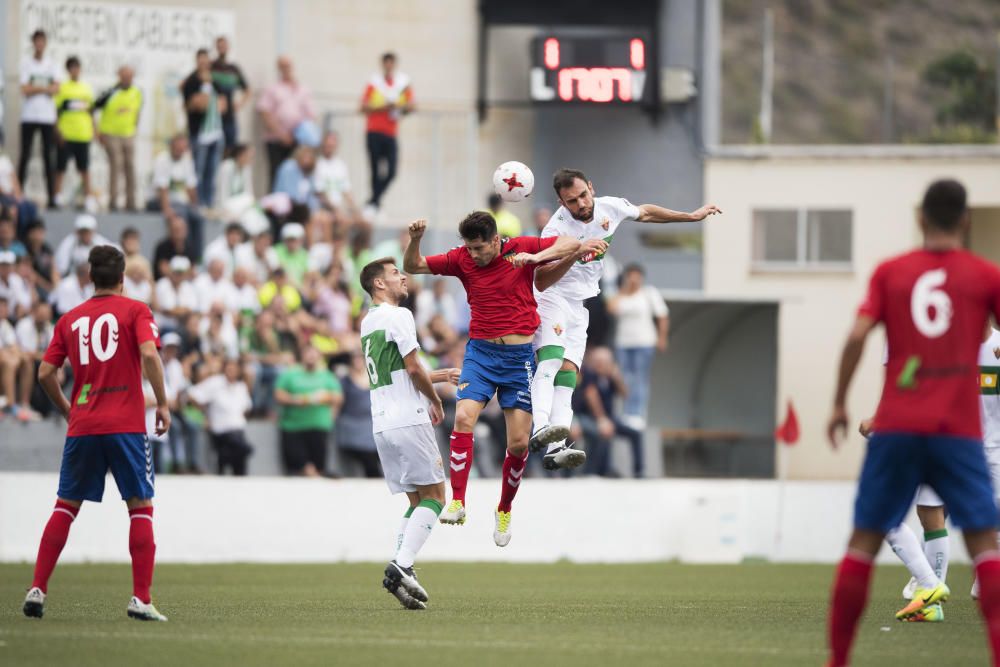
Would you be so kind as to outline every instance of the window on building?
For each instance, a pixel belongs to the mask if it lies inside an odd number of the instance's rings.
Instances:
[[[756,268],[767,268],[849,270],[852,265],[852,238],[853,224],[851,211],[838,209],[804,209],[758,209],[753,212],[753,263]]]

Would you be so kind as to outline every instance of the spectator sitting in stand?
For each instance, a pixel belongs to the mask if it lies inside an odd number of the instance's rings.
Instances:
[[[254,156],[254,148],[248,144],[239,144],[228,149],[230,154],[222,161],[219,170],[215,205],[227,220],[238,220],[243,213],[255,204],[256,199],[253,186],[252,167]]]
[[[77,264],[74,272],[61,280],[55,290],[49,294],[49,300],[53,307],[57,318],[86,301],[94,294],[95,289],[90,277],[90,263]]]
[[[293,155],[282,162],[277,171],[273,192],[287,194],[294,205],[307,207],[310,213],[320,208],[320,203],[314,178],[316,167],[316,150],[309,146],[300,145],[295,150]]]
[[[152,307],[155,306],[155,289],[148,263],[134,262],[126,265],[124,278],[125,296],[141,301]]]
[[[154,158],[152,181],[155,194],[146,207],[151,211],[161,211],[167,219],[177,215],[183,217],[188,224],[188,234],[192,255],[192,262],[200,261],[204,238],[204,220],[197,210],[198,194],[197,189],[198,181],[186,134],[179,133],[170,140],[167,151],[162,152]]]
[[[155,296],[157,308],[157,322],[161,329],[175,329],[179,327],[182,320],[190,313],[197,310],[198,304],[197,293],[188,278],[191,267],[190,261],[181,254],[172,258],[169,263],[169,272],[157,281],[155,287]]]
[[[514,238],[521,235],[522,225],[520,219],[506,208],[505,203],[499,195],[494,193],[489,195],[487,204],[488,206],[487,210],[493,217],[496,223],[498,235],[502,238]]]
[[[98,233],[97,229],[98,223],[95,217],[86,212],[77,216],[74,223],[74,233],[66,236],[57,247],[55,255],[56,268],[60,276],[68,276],[77,265],[88,262],[90,250],[94,247],[100,245],[109,245],[119,247]]]
[[[224,363],[221,374],[213,374],[187,390],[187,397],[205,410],[212,445],[217,457],[217,473],[223,475],[227,469],[237,476],[245,476],[247,472],[247,461],[253,450],[245,438],[246,414],[251,410],[251,398],[246,384],[243,380],[242,366],[237,359],[227,359]]]
[[[152,273],[151,265],[149,261],[142,252],[140,235],[138,230],[133,227],[126,227],[122,232],[120,236],[120,242],[122,250],[125,256],[125,261],[126,271],[133,265],[141,265],[145,273]]]
[[[189,374],[180,358],[181,336],[175,332],[166,332],[161,339],[165,384],[176,394],[177,400],[171,407],[172,421],[168,442],[174,464],[172,472],[186,472],[196,474],[201,474],[198,456],[198,434],[195,425],[188,420],[180,405],[181,399],[189,385]]]
[[[594,347],[588,353],[583,368],[582,379],[573,396],[573,409],[578,418],[588,452],[584,473],[608,477],[618,476],[611,468],[611,451],[613,439],[616,435],[625,437],[631,446],[634,477],[643,477],[643,434],[614,416],[614,404],[616,397],[625,397],[628,392],[610,349],[603,347]]]
[[[2,141],[0,141],[0,209],[10,209],[10,218],[15,224],[17,233],[23,233],[27,227],[38,219],[38,211],[35,203],[24,197],[19,180],[11,160],[6,153]]]
[[[349,172],[346,162],[338,155],[339,135],[333,130],[325,132],[320,149],[320,154],[317,160],[314,177],[315,188],[322,205],[332,211],[338,224],[350,224],[359,220],[359,213],[353,197]]]
[[[14,220],[7,218],[0,218],[0,252],[7,251],[13,253],[17,259],[27,255],[27,249],[23,243],[16,238],[16,226]]]
[[[261,306],[256,289],[251,282],[251,274],[249,269],[240,265],[233,273],[232,281],[234,292],[233,300],[230,305],[239,313],[252,315],[260,312]]]
[[[264,416],[269,415],[273,406],[273,396],[274,382],[284,366],[294,362],[294,338],[283,334],[276,329],[276,318],[271,310],[263,310],[254,321],[254,327],[247,337],[243,347],[253,372],[253,403],[255,415]]]
[[[355,463],[361,468],[363,476],[367,478],[381,478],[382,472],[372,428],[370,381],[364,356],[358,351],[351,355],[351,361],[348,373],[340,378],[344,398],[343,405],[336,424],[336,442],[342,461]]]
[[[7,315],[13,322],[27,315],[31,308],[34,300],[32,291],[15,269],[16,257],[12,251],[0,251],[0,300],[4,301],[8,307]]]
[[[304,245],[305,228],[300,224],[293,222],[285,225],[281,231],[281,242],[274,247],[275,256],[279,265],[284,271],[291,283],[296,287],[302,285],[303,279],[309,267],[309,254]]]
[[[204,254],[204,264],[209,264],[216,259],[222,262],[224,275],[230,278],[237,265],[239,248],[246,240],[246,234],[240,222],[232,221],[225,225],[224,233],[206,246]]]
[[[24,421],[36,421],[51,411],[51,403],[35,384],[38,368],[52,338],[54,329],[51,306],[43,301],[35,302],[30,314],[20,319],[15,327],[17,342],[22,355],[19,377],[19,389],[20,407],[17,415]],[[42,408],[38,412],[34,408]]]
[[[207,313],[215,304],[231,305],[235,301],[236,293],[232,282],[226,277],[225,270],[226,264],[222,258],[214,258],[208,262],[206,269],[195,278],[192,284],[198,300],[197,310],[201,313]]]
[[[16,384],[16,378],[22,359],[21,353],[14,328],[9,320],[10,311],[6,300],[0,299],[0,419],[7,416],[20,417],[20,412],[17,405]]]
[[[415,322],[418,332],[426,329],[434,316],[439,315],[443,318],[445,324],[453,330],[457,328],[458,320],[458,311],[456,302],[453,295],[448,291],[447,283],[442,279],[438,278],[433,281],[429,289],[420,289],[415,298]]]
[[[167,231],[167,236],[159,241],[155,247],[153,259],[153,277],[157,281],[170,273],[169,264],[172,258],[176,256],[185,256],[192,266],[195,262],[195,255],[193,246],[189,238],[187,222],[184,218],[175,214],[165,216]]]
[[[260,113],[264,126],[264,135],[270,172],[269,184],[273,187],[278,166],[291,155],[296,143],[295,132],[306,122],[315,122],[317,115],[311,92],[297,81],[291,59],[287,56],[280,56],[276,62],[280,80],[264,89],[257,102],[257,109]]]
[[[301,352],[301,364],[287,368],[278,376],[275,386],[275,399],[280,407],[278,426],[281,434],[281,451],[286,474],[313,477],[321,476],[327,473],[327,452],[329,436],[334,422],[333,416],[343,402],[343,396],[340,384],[335,376],[324,366],[322,357],[317,349],[311,345],[305,345]]]
[[[59,282],[59,276],[55,266],[54,252],[46,240],[46,229],[43,221],[39,219],[29,225],[26,235],[26,249],[31,258],[36,284],[45,296],[52,292],[55,284]]]
[[[260,285],[267,281],[273,270],[279,267],[278,259],[272,243],[272,236],[269,227],[263,227],[255,232],[250,232],[252,238],[237,249],[237,264],[249,271],[251,282],[256,285]]]
[[[199,337],[202,355],[206,357],[212,356],[227,359],[239,359],[239,337],[231,317],[223,303],[218,302],[213,304],[206,317],[201,319],[199,331]]]

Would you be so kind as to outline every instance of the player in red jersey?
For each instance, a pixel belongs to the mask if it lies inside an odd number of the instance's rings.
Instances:
[[[152,385],[156,399],[156,433],[161,436],[169,429],[170,415],[164,387],[163,370],[158,351],[159,333],[148,305],[123,296],[124,255],[113,246],[98,246],[89,251],[90,274],[95,287],[94,296],[61,317],[39,369],[39,383],[68,422],[56,504],[41,539],[32,582],[23,606],[25,616],[42,618],[48,582],[83,501],[101,502],[108,469],[113,475],[130,516],[129,549],[132,561],[133,595],[127,607],[128,616],[140,620],[167,621],[151,603],[150,590],[154,566],[155,546],[153,534],[153,467],[150,445],[145,435],[145,404],[142,387],[143,372]],[[56,374],[67,358],[72,366],[74,383],[70,401],[60,389]]]
[[[465,492],[472,461],[473,429],[484,406],[496,394],[505,415],[507,430],[507,451],[503,465],[501,498],[495,514],[494,541],[500,547],[509,544],[511,503],[518,489],[525,466],[532,419],[530,386],[534,369],[532,338],[539,322],[533,291],[535,269],[538,264],[562,258],[581,251],[581,242],[571,237],[541,239],[534,237],[499,238],[493,216],[486,211],[469,214],[460,224],[459,231],[464,243],[444,254],[425,257],[420,254],[420,241],[426,228],[426,221],[419,220],[409,225],[411,240],[404,253],[404,268],[408,273],[458,276],[464,285],[471,311],[470,336],[458,385],[456,417],[451,440],[450,468],[453,500],[439,518],[443,523],[462,524],[465,520]],[[607,245],[602,242],[589,244],[587,252]],[[555,433],[554,437],[566,437],[568,430],[564,433]]]
[[[978,352],[989,315],[1000,320],[1000,268],[962,249],[969,224],[965,187],[953,180],[933,182],[923,198],[920,217],[924,247],[882,263],[876,270],[842,355],[834,405],[827,432],[835,448],[847,427],[846,394],[869,334],[879,322],[885,325],[889,353],[884,389],[873,423],[874,435],[869,440],[856,498],[853,532],[835,578],[829,620],[830,666],[847,665],[856,627],[866,605],[873,560],[887,532],[901,523],[921,483],[934,489],[948,508],[953,523],[962,529],[980,584],[980,601],[996,666],[1000,663],[1000,558],[996,538],[998,515],[980,433]],[[944,583],[915,592],[913,602],[896,615],[903,621],[936,603],[946,601],[950,592]]]

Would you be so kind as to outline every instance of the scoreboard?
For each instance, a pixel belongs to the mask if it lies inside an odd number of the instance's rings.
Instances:
[[[598,36],[543,36],[533,40],[530,79],[530,99],[537,103],[632,104],[642,102],[647,82],[647,64],[648,40],[645,35],[614,34]]]

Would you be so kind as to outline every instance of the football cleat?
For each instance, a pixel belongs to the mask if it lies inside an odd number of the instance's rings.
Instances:
[[[397,599],[404,608],[412,610],[422,610],[426,609],[426,605],[422,602],[411,596],[400,583],[395,582],[387,577],[385,577],[382,583],[384,588]]]
[[[402,567],[394,559],[385,567],[385,578],[403,587],[408,594],[420,602],[427,602],[428,596],[425,590],[418,581],[412,567]]]
[[[584,451],[573,448],[571,444],[564,444],[545,454],[543,458],[543,468],[547,470],[568,469],[573,469],[583,465],[586,461],[587,457]]]
[[[944,622],[944,616],[943,609],[940,603],[936,603],[925,608],[918,612],[914,615],[906,619],[906,622]]]
[[[439,517],[439,521],[443,524],[458,525],[463,525],[466,520],[466,511],[463,500],[453,499]]]
[[[23,612],[26,617],[37,618],[42,618],[44,613],[44,606],[46,595],[39,587],[33,587],[27,591],[23,607]]]
[[[504,512],[497,510],[495,513],[495,525],[494,538],[495,544],[499,547],[505,547],[510,541],[512,535],[510,530],[511,516],[511,512]]]
[[[896,619],[901,621],[906,620],[924,610],[925,608],[941,602],[946,602],[950,595],[950,590],[945,583],[940,583],[933,588],[927,589],[919,589],[915,591],[912,601],[902,609],[896,613]]]
[[[550,444],[564,440],[569,436],[569,428],[565,426],[551,425],[540,427],[529,439],[529,451],[536,453],[542,451],[544,447]]]
[[[144,603],[133,595],[127,607],[127,613],[128,617],[138,620],[147,621],[167,622],[168,618],[160,613],[152,603]]]
[[[902,591],[902,598],[906,600],[912,600],[915,592],[917,588],[917,580],[915,577],[911,577],[909,581],[906,585]]]

